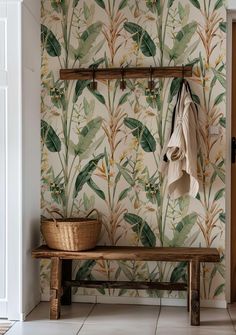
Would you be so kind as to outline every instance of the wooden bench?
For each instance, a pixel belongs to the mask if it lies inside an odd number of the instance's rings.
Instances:
[[[58,251],[50,249],[46,246],[41,246],[32,251],[32,257],[42,259],[51,259],[50,299],[50,319],[56,319],[60,318],[60,308],[61,304],[67,305],[71,304],[71,287],[104,288],[148,289],[163,290],[182,291],[187,290],[188,294],[188,309],[190,312],[190,324],[197,326],[200,324],[200,262],[220,262],[220,256],[216,248],[172,248],[158,247],[154,248],[136,247],[121,247],[99,246],[92,250],[87,251],[75,252]],[[72,260],[94,260],[143,261],[154,261],[179,262],[184,261],[188,263],[188,283],[145,282],[140,282],[124,281],[120,282],[116,281],[104,281],[72,280]]]

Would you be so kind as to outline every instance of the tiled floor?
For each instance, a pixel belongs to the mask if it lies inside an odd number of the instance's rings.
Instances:
[[[41,303],[28,317],[24,323],[17,322],[6,335],[174,335],[235,335],[236,319],[236,305],[229,306],[229,310],[204,308],[201,311],[201,327],[189,327],[188,314],[185,307],[167,307],[149,306],[127,305],[89,304],[82,303],[64,307],[63,306],[61,319],[56,321],[51,321],[48,319],[49,315],[49,307],[48,303]]]

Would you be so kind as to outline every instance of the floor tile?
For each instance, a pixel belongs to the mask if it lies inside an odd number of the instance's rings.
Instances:
[[[189,319],[189,314],[186,308],[180,307],[162,307],[161,309],[160,316],[158,322],[158,328],[174,328],[179,327],[181,328],[190,326]],[[202,308],[200,317],[201,321],[201,327],[216,327],[216,325],[218,329],[225,329],[232,330],[233,328],[231,320],[228,313],[226,309]]]
[[[179,335],[235,335],[235,333],[233,329],[220,329],[217,327],[203,327],[201,326],[197,327],[191,326],[193,327],[189,327],[169,328],[170,327],[162,328],[157,327],[156,335],[172,335],[170,334]]]
[[[228,311],[223,309],[201,308],[201,326],[198,327],[190,326],[189,321],[189,315],[186,308],[178,307],[162,307],[161,312],[158,306],[123,305],[107,304],[95,304],[76,303],[69,306],[63,306],[62,315],[62,319],[53,321],[49,321],[49,303],[41,303],[29,316],[25,323],[16,322],[6,335],[145,335],[227,335],[236,335],[231,318],[236,321],[236,306],[229,307],[230,317]]]
[[[235,328],[236,328],[236,304],[231,304],[229,305],[228,306],[228,312],[233,323]]]
[[[61,317],[59,320],[55,320],[55,322],[76,322],[83,323],[92,309],[94,305],[95,304],[81,303],[73,303],[72,305],[68,306],[62,306],[61,309]],[[27,316],[26,321],[49,321],[49,312],[50,308],[49,303],[46,302],[42,302]]]
[[[8,331],[6,335],[77,335],[78,332],[82,326],[83,325],[78,323],[54,322],[49,321],[47,322],[42,322],[36,321],[34,322],[18,322]]]
[[[0,335],[3,334],[4,334],[13,326],[14,322],[11,322],[7,320],[1,320],[0,318]]]
[[[152,327],[156,326],[157,320],[159,313],[159,306],[151,306],[129,305],[97,304],[87,319],[85,323],[90,324],[107,325],[114,325],[118,326],[127,324],[136,325],[151,325]]]
[[[116,324],[112,325],[106,324],[85,324],[79,332],[78,335],[155,335],[155,327],[151,325],[144,325],[146,326],[138,325],[133,325],[123,324],[122,320],[120,320],[120,325]]]
[[[186,307],[169,307],[163,306],[165,307],[161,307],[161,310],[160,315],[158,321],[158,327],[180,327],[189,326],[189,315]]]
[[[201,311],[201,317],[200,315],[201,321],[201,326],[204,327],[213,327],[222,328],[226,329],[227,328],[231,329],[233,325],[232,326],[232,321],[227,310],[227,309],[206,308],[202,308]]]

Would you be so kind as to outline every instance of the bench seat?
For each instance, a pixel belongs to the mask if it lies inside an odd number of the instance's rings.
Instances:
[[[219,251],[215,248],[191,248],[185,247],[181,248],[163,247],[152,247],[148,248],[144,247],[122,246],[98,246],[91,250],[74,252],[54,250],[50,249],[47,246],[43,245],[32,251],[32,257],[42,259],[51,259],[50,300],[50,319],[58,319],[60,316],[60,308],[61,304],[71,304],[71,287],[112,288],[141,289],[171,290],[182,291],[187,290],[188,294],[188,309],[190,312],[190,324],[196,326],[200,324],[200,262],[219,262],[220,258]],[[177,262],[185,261],[188,265],[188,283],[146,282],[130,281],[100,281],[78,280],[72,280],[72,260],[103,260],[132,261],[154,261]]]

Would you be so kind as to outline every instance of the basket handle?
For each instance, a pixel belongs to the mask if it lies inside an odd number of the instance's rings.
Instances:
[[[51,211],[50,210],[46,208],[46,210],[50,215],[56,225],[57,225],[57,221],[54,215],[52,214],[54,213],[58,214],[61,218],[64,218],[62,214],[59,212],[55,210]]]
[[[86,216],[85,218],[87,218],[94,212],[96,212],[97,216],[97,220],[99,221],[100,215],[97,209],[92,209]]]

